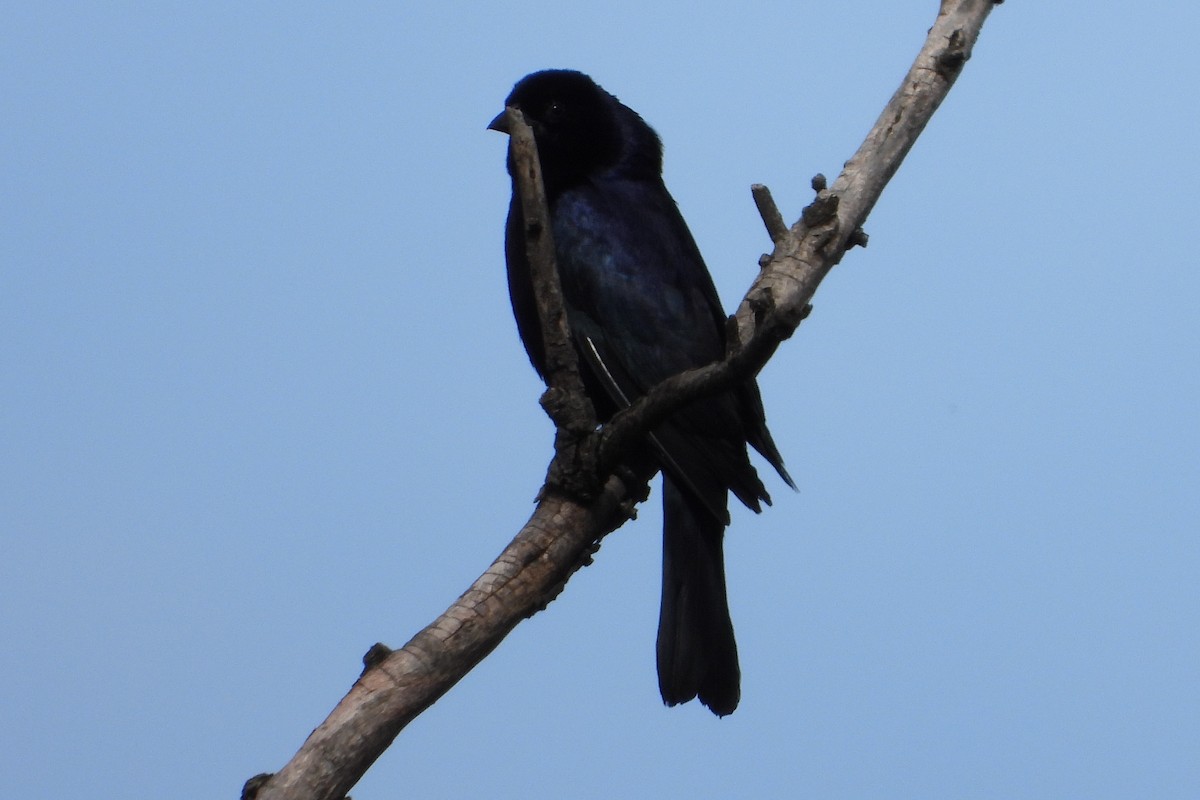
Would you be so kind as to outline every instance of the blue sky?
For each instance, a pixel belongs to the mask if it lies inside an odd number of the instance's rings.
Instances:
[[[923,39],[936,3],[747,3],[716,10],[681,4],[442,4],[411,12],[398,4],[26,4],[8,9],[0,34],[0,528],[0,796],[232,798],[249,775],[281,766],[348,688],[372,642],[400,646],[466,588],[528,517],[553,441],[508,308],[501,257],[508,189],[502,136],[483,130],[516,79],[544,66],[581,68],[644,115],[666,142],[666,177],[730,307],[747,287],[767,242],[747,187],[767,182],[790,220],[809,199],[812,174],[836,175],[893,91]],[[800,493],[769,480],[777,505],[760,516],[739,512],[727,538],[729,585],[744,674],[742,707],[722,721],[698,707],[662,708],[652,670],[660,553],[657,494],[544,613],[523,624],[478,669],[408,728],[354,791],[355,798],[456,797],[1190,798],[1200,795],[1200,435],[1197,357],[1195,8],[1182,2],[1092,6],[1007,2],[994,13],[963,76],[868,220],[870,248],[852,252],[821,286],[812,315],[761,375],[769,419]]]

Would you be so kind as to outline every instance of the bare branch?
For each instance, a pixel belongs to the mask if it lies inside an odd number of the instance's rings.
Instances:
[[[548,387],[541,397],[541,405],[555,425],[555,456],[550,465],[542,492],[555,488],[584,499],[591,497],[598,490],[601,477],[597,469],[595,433],[597,425],[595,409],[585,391],[579,369],[578,352],[572,343],[556,260],[552,226],[534,134],[522,112],[513,106],[505,110],[509,136],[510,166],[521,203],[525,242],[545,354],[545,379]]]
[[[397,651],[385,652],[373,646],[366,670],[329,716],[309,737],[295,757],[257,793],[256,800],[287,798],[334,800],[342,798],[408,723],[439,698],[500,643],[516,624],[547,606],[562,589],[570,575],[589,562],[597,540],[626,521],[632,509],[629,488],[614,476],[587,507],[554,493],[542,498],[529,521],[489,568],[449,609]]]
[[[579,370],[577,351],[572,345],[556,260],[551,221],[533,132],[521,111],[513,107],[506,107],[512,170],[522,204],[525,244],[541,328],[545,356],[547,391],[541,403],[560,431],[565,430],[580,437],[589,434],[597,427],[595,411],[585,392]]]
[[[818,196],[787,234],[775,239],[775,250],[737,310],[727,359],[677,375],[661,383],[604,426],[601,465],[616,464],[629,447],[663,419],[688,401],[725,390],[738,381],[756,373],[809,313],[817,286],[851,246],[866,244],[862,225],[885,187],[949,90],[970,53],[994,0],[944,0],[938,17],[912,67],[854,156],[849,161],[830,189],[818,189]],[[824,183],[814,179],[814,189]]]
[[[531,519],[488,570],[448,610],[397,652],[374,648],[366,670],[345,697],[282,771],[266,781],[255,778],[256,800],[339,800],[414,717],[434,702],[491,651],[517,623],[544,607],[588,558],[600,539],[629,517],[645,486],[611,475],[592,496],[566,495],[549,479]],[[889,180],[957,77],[995,0],[942,0],[940,13],[912,68],[863,143],[831,187],[823,190],[791,229],[782,232],[771,214],[762,214],[775,243],[774,253],[731,319],[730,352],[726,360],[670,378],[605,425],[601,442],[601,464],[614,466],[646,432],[673,410],[702,395],[717,392],[757,372],[806,315],[818,284],[861,235],[861,226]],[[561,312],[561,292],[558,310],[542,311],[555,330],[544,330],[548,348],[568,341],[555,316]],[[567,453],[559,446],[551,470],[578,468],[564,465]],[[576,355],[571,351],[561,369],[569,374]],[[542,218],[543,244],[548,241],[549,224]]]

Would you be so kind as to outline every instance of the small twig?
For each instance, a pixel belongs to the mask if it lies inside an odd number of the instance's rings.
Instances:
[[[773,242],[777,243],[789,233],[789,229],[771,194],[769,188],[762,184],[753,184],[751,188],[752,196],[769,235]]]

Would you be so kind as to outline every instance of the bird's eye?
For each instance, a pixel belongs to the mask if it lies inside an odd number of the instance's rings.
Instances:
[[[544,115],[545,122],[553,123],[561,120],[564,114],[564,105],[558,101],[552,101],[547,105]]]

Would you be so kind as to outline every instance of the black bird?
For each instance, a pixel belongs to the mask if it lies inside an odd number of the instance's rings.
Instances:
[[[671,375],[721,359],[725,352],[725,312],[695,242],[662,180],[662,145],[655,131],[636,113],[579,71],[549,70],[531,74],[517,83],[505,103],[523,110],[538,143],[570,333],[579,355],[585,386],[602,422]],[[657,649],[659,684],[663,701],[670,706],[697,698],[720,717],[734,711],[740,699],[740,670],[726,593],[722,541],[728,521],[728,492],[757,512],[771,499],[748,458],[746,444],[755,448],[794,489],[766,425],[758,386],[750,379],[730,392],[690,403],[653,432],[647,451],[663,473],[664,517],[663,582]],[[510,296],[519,332],[534,367],[544,378],[543,346],[524,241],[521,204],[515,186],[505,233]],[[507,133],[503,112],[488,127]]]

